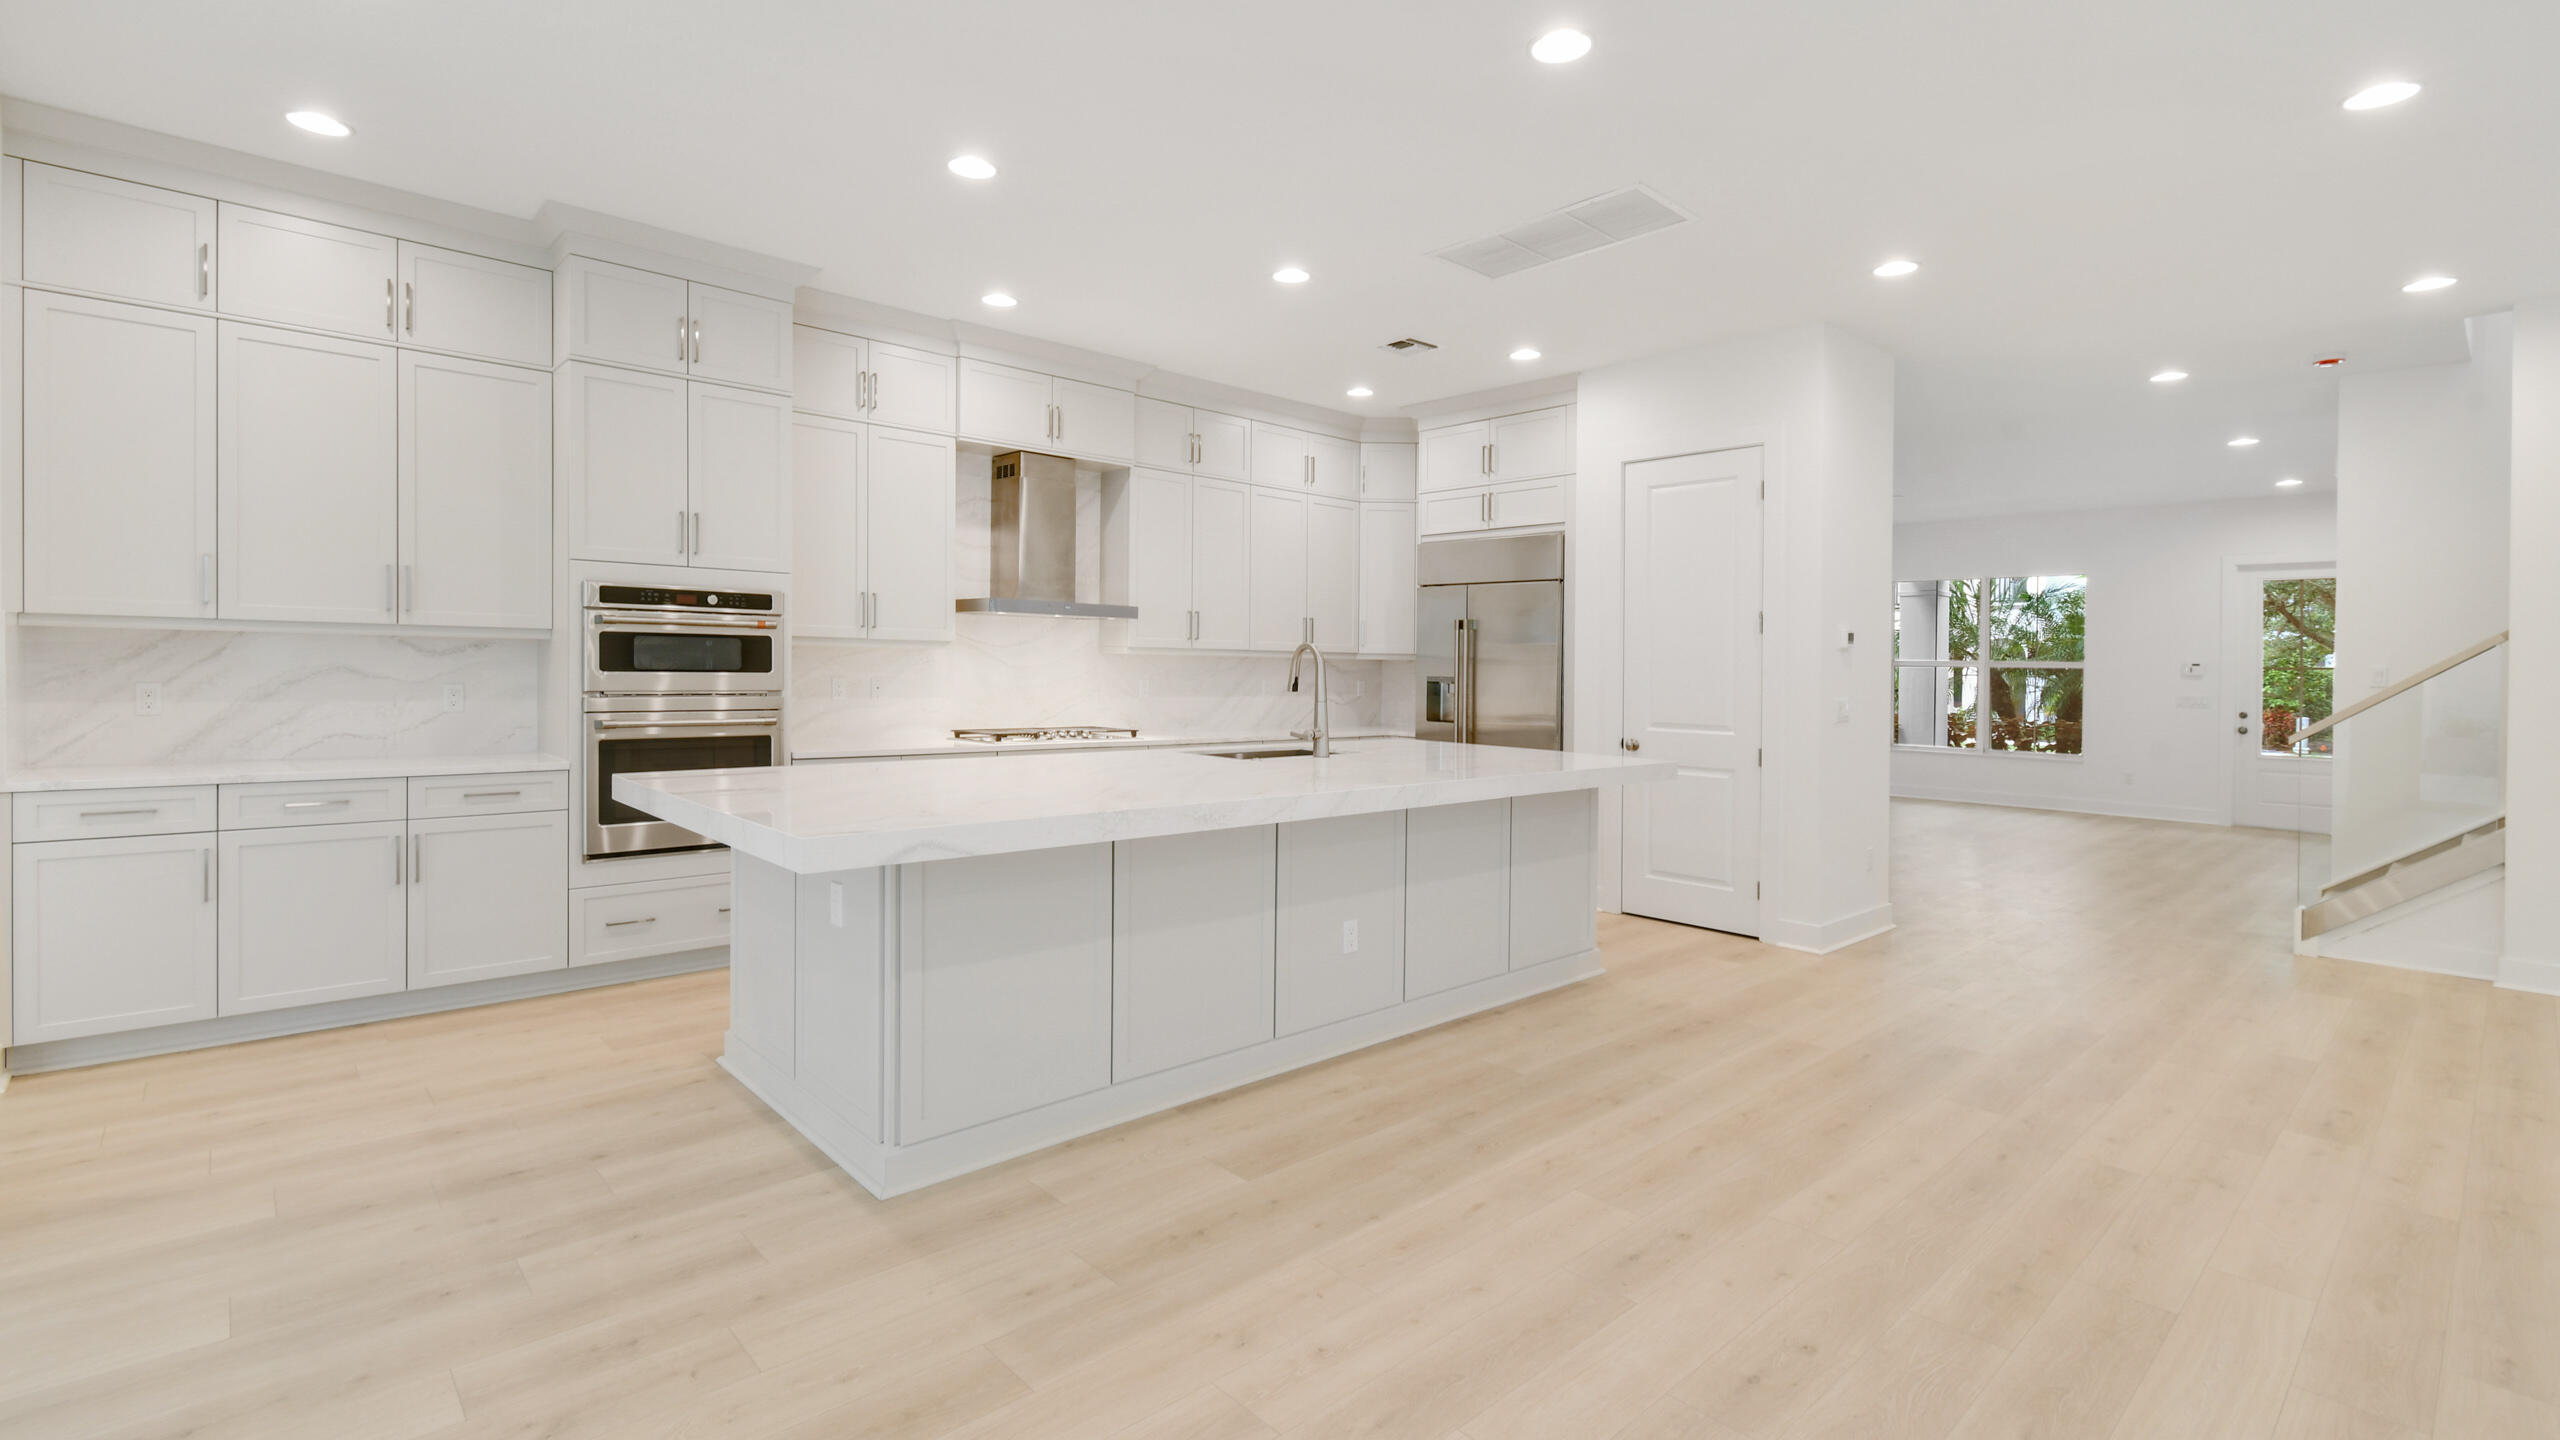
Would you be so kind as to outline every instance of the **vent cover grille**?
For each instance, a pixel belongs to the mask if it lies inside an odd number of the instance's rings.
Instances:
[[[1439,348],[1435,343],[1409,337],[1386,342],[1381,348],[1388,351],[1399,352],[1420,350],[1427,351]]]
[[[1620,243],[1686,222],[1690,217],[1641,184],[1585,200],[1491,236],[1450,246],[1434,253],[1438,257],[1492,280]]]

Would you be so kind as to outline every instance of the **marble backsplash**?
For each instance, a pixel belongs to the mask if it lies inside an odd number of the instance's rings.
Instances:
[[[544,639],[493,639],[324,633],[22,626],[13,629],[10,765],[18,769],[277,759],[401,758],[530,752],[537,748]],[[162,686],[161,714],[136,714],[136,687],[146,682]],[[463,686],[463,708],[444,709],[446,685]]]

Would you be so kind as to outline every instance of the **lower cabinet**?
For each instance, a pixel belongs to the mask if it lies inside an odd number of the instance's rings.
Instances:
[[[418,820],[410,823],[410,893],[408,911],[407,979],[409,988],[458,983],[565,967],[568,960],[564,858],[567,852],[568,820],[561,812]]]
[[[1509,961],[1511,969],[1525,968],[1589,951],[1597,946],[1593,860],[1596,844],[1596,791],[1574,791],[1557,794],[1518,797],[1510,801]]]
[[[727,945],[731,936],[732,890],[728,875],[674,882],[644,882],[579,891],[573,897],[571,965],[586,965]]]
[[[230,831],[219,836],[218,889],[219,936],[218,1011],[229,1015],[399,991],[406,985],[407,867],[405,822],[393,821]]]
[[[209,832],[17,844],[13,856],[13,1043],[21,1045],[208,1018],[216,1015],[216,908],[214,878],[216,834]]]
[[[1404,999],[1405,812],[1387,812],[1289,823],[1277,827],[1276,1033],[1286,1035],[1387,1008]]]
[[[1274,1035],[1274,827],[1265,825],[1120,842],[1115,846],[1113,885],[1113,1082],[1119,1082],[1269,1041]]]
[[[1406,837],[1405,998],[1410,999],[1501,975],[1508,970],[1509,801],[1494,800],[1408,811]]]

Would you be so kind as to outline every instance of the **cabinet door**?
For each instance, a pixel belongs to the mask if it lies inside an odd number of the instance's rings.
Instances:
[[[1404,811],[1287,823],[1277,828],[1276,1031],[1283,1036],[1388,1007],[1404,999]]]
[[[1516,797],[1511,803],[1509,930],[1509,964],[1516,969],[1581,954],[1596,947],[1596,898],[1593,882],[1596,791],[1573,791],[1557,794]]]
[[[1360,445],[1361,496],[1364,501],[1413,500],[1417,493],[1417,446],[1410,444],[1365,442]]]
[[[1140,396],[1135,403],[1135,464],[1186,475],[1193,470],[1193,411],[1188,407]]]
[[[546,270],[401,240],[397,247],[401,287],[399,339],[402,343],[517,364],[549,367],[551,360],[551,274]]]
[[[28,161],[23,169],[23,277],[27,282],[116,295],[160,305],[210,310],[214,304],[216,205],[211,199]]]
[[[861,338],[807,326],[793,326],[793,386],[795,411],[852,420],[863,418],[868,342]]]
[[[1509,969],[1507,941],[1508,848],[1508,801],[1493,800],[1407,811],[1405,998],[1411,999],[1503,974]]]
[[[219,206],[220,299],[225,314],[382,340],[395,339],[397,243],[389,237],[297,217],[224,203]]]
[[[875,341],[869,345],[869,418],[876,424],[946,436],[953,432],[955,361],[951,356]]]
[[[218,427],[219,476],[220,614],[229,619],[391,623],[396,613],[395,572],[398,556],[398,351],[382,345],[225,323],[219,325],[221,392]]]
[[[1239,417],[1196,409],[1192,414],[1192,428],[1198,439],[1198,458],[1192,466],[1193,473],[1219,479],[1245,482],[1251,478],[1250,463],[1249,423]]]
[[[402,623],[548,630],[551,624],[552,496],[552,377],[546,372],[404,350],[399,354],[400,400],[399,479]]]
[[[1202,479],[1194,479],[1191,491],[1191,605],[1198,612],[1194,646],[1205,649],[1240,650],[1252,647],[1252,571],[1257,559],[1252,537],[1252,507],[1259,493],[1241,482]]]
[[[232,1015],[396,991],[406,988],[406,825],[397,820],[371,823],[288,827],[222,833],[218,870],[218,1013]]]
[[[1307,596],[1307,500],[1303,497],[1256,489],[1251,495],[1250,624],[1249,649],[1289,652],[1306,639]]]
[[[1312,642],[1335,655],[1347,657],[1357,649],[1359,637],[1361,516],[1356,502],[1309,499],[1306,512],[1307,586],[1308,612],[1314,622],[1311,633]]]
[[[1053,396],[1058,408],[1058,444],[1067,454],[1127,462],[1134,451],[1135,395],[1127,391],[1061,378],[1053,381]]]
[[[1573,407],[1564,406],[1498,418],[1491,424],[1492,478],[1496,482],[1545,478],[1570,474],[1575,469]]]
[[[792,387],[793,328],[789,303],[699,283],[688,285],[691,333],[688,372],[695,379],[786,392]]]
[[[567,888],[568,820],[562,812],[412,821],[410,825],[407,980],[410,989],[562,968],[567,964]]]
[[[869,433],[864,543],[871,600],[871,635],[876,639],[937,643],[953,638],[955,622],[952,564],[956,447],[950,438],[873,426]]]
[[[1134,468],[1128,478],[1127,602],[1138,608],[1137,618],[1126,625],[1126,639],[1133,648],[1190,648],[1193,579],[1192,482],[1181,474]]]
[[[209,1018],[216,1014],[215,834],[206,833],[19,844],[13,847],[13,1043],[19,1045]]]
[[[686,385],[682,380],[573,362],[561,369],[558,483],[567,488],[571,554],[578,559],[684,564],[690,536],[686,464],[687,414]]]
[[[1489,524],[1490,502],[1486,491],[1480,489],[1454,493],[1425,493],[1419,504],[1419,534],[1426,535],[1461,533],[1484,529]]]
[[[1402,656],[1414,654],[1418,598],[1415,505],[1392,503],[1362,505],[1359,654]]]
[[[803,414],[795,417],[792,437],[793,497],[793,587],[790,599],[792,630],[799,636],[853,638],[862,635],[866,619],[866,529],[863,518],[866,428],[853,422]]]
[[[689,385],[688,449],[693,520],[690,564],[740,570],[787,572],[791,565],[790,458],[791,411],[786,397],[693,383]]]
[[[1120,842],[1113,849],[1113,1079],[1116,1083],[1238,1050],[1274,1038],[1274,827],[1254,826]]]
[[[30,612],[195,618],[213,615],[216,490],[216,323],[212,318],[29,291],[24,294],[24,606]]]
[[[1502,528],[1564,524],[1567,518],[1565,490],[1562,482],[1551,481],[1500,488],[1489,492],[1487,527]]]
[[[898,1143],[909,1144],[1103,1088],[1112,1079],[1112,846],[1098,844],[901,866]]]
[[[556,271],[555,284],[560,313],[557,340],[560,358],[582,358],[682,374],[690,348],[685,280],[581,257],[571,257]]]
[[[1250,427],[1250,481],[1258,486],[1304,492],[1308,487],[1308,461],[1312,452],[1309,446],[1310,437],[1301,431],[1254,421]]]
[[[1046,375],[976,360],[962,359],[959,372],[959,410],[960,434],[1006,448],[1054,449],[1051,379]]]
[[[1479,423],[1422,431],[1419,440],[1419,490],[1428,492],[1480,485],[1488,480],[1490,425]]]
[[[1359,446],[1354,442],[1323,436],[1308,436],[1307,446],[1313,461],[1310,472],[1312,493],[1330,498],[1354,501],[1360,493]]]

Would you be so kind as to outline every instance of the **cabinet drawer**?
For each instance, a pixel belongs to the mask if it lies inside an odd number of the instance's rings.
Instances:
[[[208,831],[215,828],[216,786],[201,786],[23,793],[13,796],[13,839],[22,842]]]
[[[731,884],[726,876],[667,884],[652,883],[573,893],[571,965],[594,964],[729,944]]]
[[[401,819],[407,814],[405,784],[399,777],[350,780],[271,782],[219,786],[219,825],[226,830],[317,824],[351,823]]]
[[[420,819],[472,814],[561,810],[567,808],[566,774],[555,771],[544,771],[413,778],[407,782],[408,815]]]

